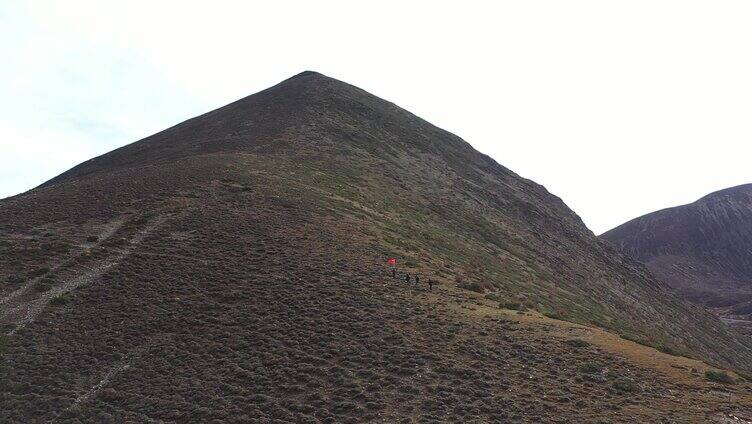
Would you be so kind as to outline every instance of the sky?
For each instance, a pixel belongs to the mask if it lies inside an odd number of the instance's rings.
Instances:
[[[304,70],[314,70],[350,83],[392,102],[459,136],[516,173],[540,183],[567,203],[596,234],[651,211],[694,201],[712,191],[752,181],[752,1],[510,1],[486,2],[398,1],[150,2],[0,1],[0,198],[24,192],[81,162],[268,87]]]

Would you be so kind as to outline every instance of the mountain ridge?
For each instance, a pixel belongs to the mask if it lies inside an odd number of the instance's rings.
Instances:
[[[717,308],[717,312],[734,320],[750,318],[748,312],[734,313],[752,298],[752,261],[749,256],[752,246],[752,184],[743,184],[711,193],[691,203],[654,212],[630,221],[603,234],[603,238],[611,242],[621,251],[647,264],[648,268],[684,296],[698,303]]]

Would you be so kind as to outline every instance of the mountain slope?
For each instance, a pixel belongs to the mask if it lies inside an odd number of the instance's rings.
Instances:
[[[620,250],[645,263],[651,271],[683,295],[696,302],[718,308],[722,314],[732,319],[749,319],[752,313],[752,183],[722,190],[708,195],[690,204],[658,211],[635,219],[607,232],[601,236],[611,242]]]
[[[354,417],[450,417],[455,420],[485,419],[507,413],[509,422],[542,417],[531,380],[559,374],[565,364],[592,359],[639,378],[662,378],[624,363],[616,356],[595,349],[555,348],[535,330],[520,329],[497,317],[466,320],[464,303],[475,296],[454,286],[486,291],[504,303],[520,304],[551,317],[595,325],[666,351],[679,352],[740,370],[752,370],[751,346],[707,312],[673,297],[640,266],[598,240],[563,202],[542,187],[511,172],[456,137],[387,102],[357,88],[309,71],[271,88],[84,163],[31,191],[0,202],[1,320],[5,327],[0,413],[5,420],[226,420],[350,420]],[[618,422],[619,414],[603,414],[609,386],[592,387],[572,367],[554,385],[562,398],[582,397],[593,389],[606,396],[573,404],[548,405],[547,417],[579,417],[587,421],[609,416]],[[397,256],[405,271],[441,282],[436,295],[391,279],[382,264],[388,256]],[[479,400],[475,412],[467,412],[468,396]],[[654,405],[638,414],[653,414],[664,409]],[[645,403],[663,401],[641,395]]]

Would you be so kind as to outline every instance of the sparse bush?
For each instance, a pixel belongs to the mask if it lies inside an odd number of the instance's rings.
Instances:
[[[631,341],[638,344],[649,347],[655,347],[651,343],[643,338],[643,337],[632,334],[624,333],[625,334],[620,334],[620,337],[625,340]]]
[[[553,319],[558,319],[556,320],[562,319],[562,316],[559,314],[553,311],[547,310],[540,313],[544,316]]]
[[[93,235],[86,237],[86,241],[92,243],[96,242],[100,239],[98,238],[100,237]]]
[[[564,341],[564,343],[570,346],[577,348],[581,348],[589,346],[589,343],[581,339],[577,338],[578,339],[572,339]]]
[[[578,367],[579,372],[586,374],[597,374],[602,372],[602,367],[599,365],[591,362],[587,362],[582,364]]]
[[[63,294],[58,295],[51,298],[49,303],[53,306],[62,306],[70,302],[70,297],[67,293],[63,293]]]
[[[484,293],[484,289],[481,284],[480,284],[476,282],[473,282],[469,283],[465,283],[459,286],[461,288],[478,293]]]
[[[724,371],[720,370],[707,370],[705,373],[705,377],[707,380],[724,384],[734,384],[735,380],[728,374]]]
[[[675,349],[670,346],[664,345],[665,344],[660,344],[655,348],[661,352],[671,355],[677,355],[677,353]]]
[[[116,399],[117,399],[117,392],[112,388],[105,388],[105,389],[101,391],[100,396],[101,399],[105,401],[112,401]]]
[[[489,293],[484,296],[485,299],[493,301],[499,301],[499,297],[498,294],[494,293]]]
[[[52,279],[48,278],[44,278],[39,281],[35,283],[33,287],[36,292],[46,292],[52,289]]]
[[[16,285],[21,284],[26,280],[22,277],[17,275],[11,275],[6,280],[9,284]]]
[[[513,310],[520,311],[524,311],[527,309],[526,308],[522,303],[518,302],[512,302],[506,301],[508,302],[500,302],[499,304],[499,308]]]
[[[31,278],[32,277],[36,277],[44,275],[50,272],[50,268],[48,267],[42,267],[35,270],[30,273]]]
[[[612,387],[614,391],[622,393],[636,393],[642,390],[640,386],[634,380],[624,377],[616,379],[612,384]]]

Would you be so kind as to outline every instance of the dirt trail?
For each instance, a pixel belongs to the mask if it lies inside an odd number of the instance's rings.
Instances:
[[[10,337],[31,322],[46,308],[52,299],[70,292],[81,286],[91,284],[109,270],[118,264],[134,250],[151,232],[165,221],[167,217],[162,215],[149,222],[141,229],[136,232],[126,246],[120,249],[112,249],[108,251],[115,254],[99,260],[89,265],[78,265],[75,277],[66,280],[54,286],[48,291],[40,293],[29,299],[27,295],[32,287],[44,277],[38,277],[30,281],[26,285],[0,301],[0,305],[6,305],[0,319],[5,322],[9,322],[15,326],[9,333]],[[105,241],[114,235],[123,224],[124,220],[118,220],[113,223],[105,226],[99,237],[99,242],[86,247],[90,248],[101,245]],[[51,268],[51,273],[71,264],[83,255],[83,251],[77,255]]]
[[[172,335],[162,335],[154,337],[150,337],[140,346],[125,355],[125,359],[110,366],[98,381],[75,399],[71,405],[65,408],[55,417],[48,422],[51,424],[57,423],[61,416],[67,412],[83,407],[89,401],[99,393],[112,381],[119,375],[130,368],[132,364],[136,361],[146,352],[158,343],[167,341],[168,342],[172,339]]]
[[[102,226],[100,231],[97,236],[97,241],[92,243],[85,243],[79,246],[81,250],[68,256],[65,260],[51,266],[50,271],[51,273],[72,264],[77,260],[88,250],[100,245],[107,240],[122,227],[125,222],[123,219],[117,219]],[[4,297],[0,298],[0,306],[7,304],[27,293],[30,289],[45,276],[41,275],[30,280],[19,288]],[[17,309],[17,307],[11,309]]]

